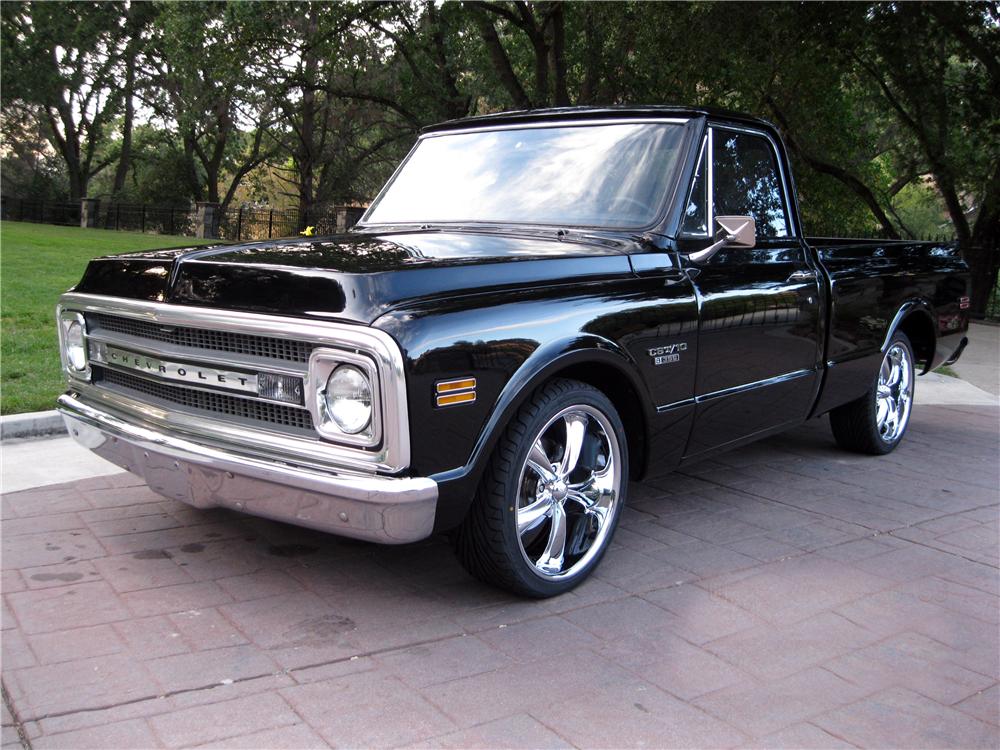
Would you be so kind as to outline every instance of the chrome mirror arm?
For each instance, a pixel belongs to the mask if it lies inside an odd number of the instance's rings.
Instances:
[[[707,261],[721,249],[728,246],[743,248],[754,248],[756,240],[756,226],[753,218],[744,216],[719,216],[714,219],[723,236],[704,249],[688,254],[688,259],[693,262],[698,263]]]

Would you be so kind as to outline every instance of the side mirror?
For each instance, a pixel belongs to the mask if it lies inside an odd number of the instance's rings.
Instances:
[[[748,216],[718,216],[714,219],[718,228],[715,234],[716,241],[704,249],[689,254],[688,258],[694,262],[703,262],[708,260],[724,247],[743,248],[747,249],[755,247],[756,233],[755,220]]]

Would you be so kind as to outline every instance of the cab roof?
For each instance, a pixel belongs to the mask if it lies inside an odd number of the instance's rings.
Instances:
[[[546,121],[551,120],[585,122],[589,120],[613,118],[620,119],[658,117],[710,117],[740,122],[776,131],[774,124],[763,119],[742,113],[713,108],[664,105],[622,105],[601,107],[581,106],[510,111],[451,120],[426,127],[421,131],[427,133],[470,128]]]

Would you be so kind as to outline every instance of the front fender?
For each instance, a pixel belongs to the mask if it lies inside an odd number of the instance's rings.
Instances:
[[[585,334],[549,342],[537,348],[512,375],[497,399],[488,419],[479,433],[467,462],[463,465],[431,476],[439,485],[440,498],[435,526],[440,530],[456,526],[466,514],[494,449],[511,419],[539,387],[547,381],[581,365],[595,368],[612,369],[638,396],[644,435],[649,431],[649,415],[643,406],[651,403],[647,387],[640,377],[636,364],[625,349],[614,342],[595,335]]]
[[[594,335],[585,334],[549,342],[537,348],[512,376],[502,391],[489,418],[481,431],[466,465],[437,475],[433,478],[446,481],[470,473],[476,473],[476,482],[485,464],[485,459],[491,453],[505,426],[535,390],[545,382],[572,367],[579,364],[604,365],[615,369],[636,393],[644,405],[651,402],[647,387],[639,375],[637,365],[627,351],[613,341]]]

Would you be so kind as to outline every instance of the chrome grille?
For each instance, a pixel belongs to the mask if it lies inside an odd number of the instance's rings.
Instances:
[[[257,422],[267,426],[276,426],[301,430],[313,434],[313,421],[308,411],[298,408],[184,387],[170,385],[114,369],[94,366],[94,382],[122,390],[127,394],[140,394],[165,402],[204,412]]]
[[[209,351],[233,353],[306,364],[315,345],[309,342],[199,328],[167,326],[142,320],[99,313],[90,313],[86,316],[89,330],[99,329],[107,332],[123,334],[131,337],[151,340]]]

